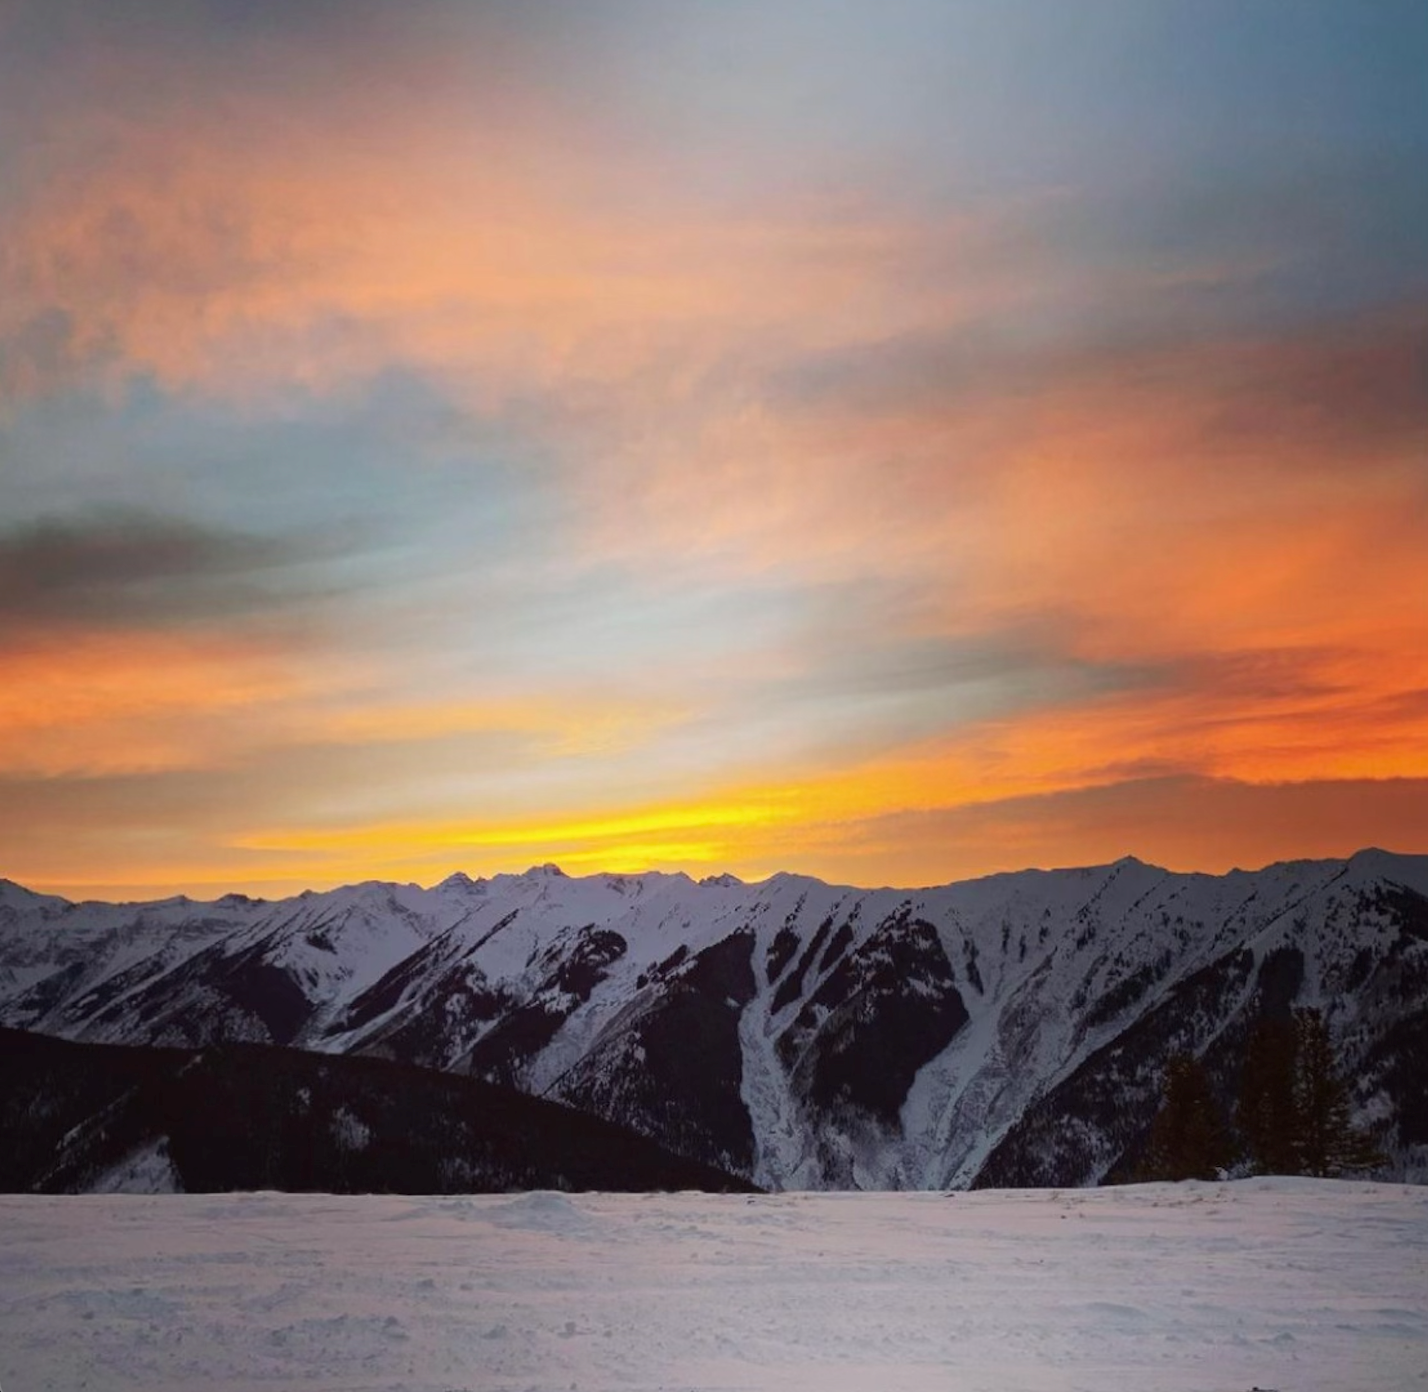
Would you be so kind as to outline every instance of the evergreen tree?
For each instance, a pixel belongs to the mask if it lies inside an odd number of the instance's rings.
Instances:
[[[1320,1177],[1331,1177],[1383,1164],[1383,1158],[1369,1137],[1351,1123],[1348,1088],[1338,1073],[1328,1029],[1318,1009],[1303,1009],[1295,1011],[1296,1060],[1295,1089],[1296,1136],[1300,1173]]]
[[[1251,1037],[1246,1056],[1234,1121],[1245,1143],[1251,1165],[1256,1174],[1300,1174],[1299,1127],[1296,1093],[1297,1029],[1293,1019],[1261,1019]]]
[[[1213,1094],[1203,1066],[1191,1054],[1177,1054],[1169,1060],[1164,1073],[1162,1106],[1152,1125],[1141,1177],[1150,1180],[1215,1179],[1231,1159],[1231,1147],[1219,1104]]]
[[[1327,1026],[1319,1010],[1302,1007],[1289,1019],[1260,1021],[1247,1050],[1235,1120],[1256,1173],[1330,1177],[1378,1166],[1385,1160],[1370,1138],[1351,1123],[1348,1088],[1339,1073]]]

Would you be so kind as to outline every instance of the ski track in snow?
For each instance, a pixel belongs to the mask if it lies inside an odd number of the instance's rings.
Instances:
[[[1428,1386],[1428,1191],[1388,1185],[1306,1180],[1249,1180],[1223,1184],[945,1194],[557,1195],[432,1198],[299,1195],[0,1197],[0,1384],[8,1391],[144,1388],[149,1391],[311,1388],[318,1392],[513,1392],[791,1389],[795,1392],[1018,1392],[1249,1392],[1407,1392]]]

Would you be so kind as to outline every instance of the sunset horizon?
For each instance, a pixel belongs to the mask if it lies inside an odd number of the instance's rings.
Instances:
[[[851,4],[455,3],[0,0],[0,876],[65,897],[276,896],[373,879],[423,884],[553,862],[569,873],[805,874],[839,884],[928,886],[1013,870],[1140,861],[1186,873],[1428,848],[1428,108],[1428,10],[1404,3],[973,0]]]
[[[1229,864],[1209,868],[1191,865],[1168,865],[1130,852],[1093,861],[1030,863],[977,869],[940,881],[856,882],[834,874],[816,874],[793,866],[749,875],[702,865],[693,871],[673,865],[620,869],[581,867],[568,870],[554,860],[496,863],[475,873],[465,865],[430,870],[423,879],[361,874],[329,881],[277,880],[236,889],[225,881],[190,880],[183,885],[80,881],[48,886],[22,882],[0,873],[0,885],[8,883],[30,893],[75,902],[152,904],[176,899],[202,903],[235,898],[270,902],[387,884],[433,891],[453,882],[478,884],[548,875],[559,879],[625,881],[649,875],[685,880],[692,885],[719,884],[757,888],[780,879],[804,880],[863,891],[917,892],[1024,874],[1043,875],[1108,870],[1130,863],[1177,877],[1202,876],[1214,878],[1237,874],[1256,875],[1275,867],[1361,861],[1382,856],[1393,862],[1425,857],[1428,853],[1385,845],[1364,845],[1342,853],[1283,857],[1273,861]]]

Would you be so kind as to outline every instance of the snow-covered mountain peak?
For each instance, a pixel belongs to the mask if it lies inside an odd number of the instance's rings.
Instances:
[[[1428,894],[1428,857],[1393,852],[1378,848],[1367,848],[1357,852],[1348,859],[1346,870],[1350,876],[1367,880],[1379,879],[1405,886],[1421,894]]]
[[[690,883],[684,874],[669,875],[655,871],[635,873],[615,873],[605,872],[586,877],[578,877],[571,880],[572,885],[591,885],[609,891],[626,899],[636,899],[658,891],[672,884]]]
[[[485,878],[474,878],[459,870],[449,875],[433,887],[433,891],[443,891],[463,893],[485,893],[489,883]]]
[[[7,878],[0,878],[0,908],[9,908],[19,911],[40,908],[61,909],[69,906],[69,901],[59,896],[45,895],[29,889]]]
[[[228,892],[214,901],[214,907],[222,909],[233,909],[263,906],[268,901],[260,897],[256,898],[237,892]]]

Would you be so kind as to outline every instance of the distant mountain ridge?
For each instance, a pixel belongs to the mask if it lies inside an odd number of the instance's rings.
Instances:
[[[928,1187],[1097,1183],[1133,1157],[1155,1110],[1164,1058],[1181,1049],[1203,1057],[1222,1092],[1232,1092],[1253,1022],[1304,1003],[1323,1008],[1353,1086],[1359,1120],[1375,1126],[1401,1178],[1428,1176],[1428,858],[1367,850],[1345,860],[1299,861],[1218,876],[1173,873],[1132,859],[1085,869],[1016,872],[922,890],[857,889],[784,873],[757,884],[665,874],[566,876],[551,864],[485,880],[458,874],[429,889],[374,881],[272,902],[231,895],[208,903],[72,904],[0,881],[0,1024],[88,1041],[190,1047],[240,1041],[377,1057],[494,1080],[589,1111],[650,1136],[675,1152],[773,1187]]]

